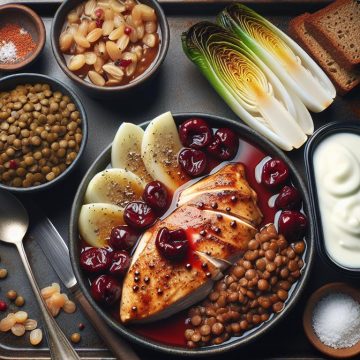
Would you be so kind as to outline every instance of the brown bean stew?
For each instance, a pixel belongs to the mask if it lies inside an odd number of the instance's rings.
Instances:
[[[257,194],[258,205],[263,215],[263,219],[253,239],[248,242],[247,249],[235,264],[223,272],[225,276],[214,283],[212,291],[202,302],[172,316],[165,321],[129,326],[135,333],[165,344],[192,348],[223,343],[232,337],[238,337],[269,320],[273,314],[283,310],[304,265],[303,257],[306,250],[305,234],[308,223],[302,209],[302,200],[299,191],[293,186],[288,167],[282,160],[268,157],[261,149],[227,128],[211,129],[204,120],[191,118],[179,126],[180,139],[184,147],[179,153],[179,164],[189,177],[195,179],[212,173],[214,168],[230,161],[244,164],[246,172],[246,179]],[[121,293],[121,279],[130,265],[130,252],[137,239],[135,222],[127,221],[126,209],[131,209],[131,202],[125,209],[124,219],[127,224],[114,228],[109,238],[109,247],[105,249],[90,248],[83,240],[81,244],[81,253],[80,264],[89,277],[92,296],[119,322],[119,300]],[[145,205],[155,210],[162,202],[165,207],[169,205],[169,201],[161,201],[161,196],[150,196],[164,193],[157,181],[148,184],[142,197]],[[171,262],[175,257],[178,262],[183,255],[182,246],[186,244],[186,239],[177,234],[176,249],[168,246],[160,247],[161,235],[158,236],[156,245],[160,253]],[[109,261],[109,252],[114,253],[115,258]],[[138,286],[147,280],[139,277]],[[206,273],[206,264],[200,265]],[[92,271],[98,266],[101,271]],[[104,293],[109,294],[108,298],[104,298]],[[236,222],[230,226],[236,228]],[[194,179],[188,183],[193,185]],[[175,192],[174,197],[180,195]]]
[[[65,55],[68,68],[78,76],[98,86],[114,86],[125,85],[141,75],[150,67],[158,54],[160,39],[158,31],[158,24],[155,10],[148,6],[132,0],[121,1],[117,0],[89,0],[82,3],[68,14],[64,29],[59,38],[60,51]]]

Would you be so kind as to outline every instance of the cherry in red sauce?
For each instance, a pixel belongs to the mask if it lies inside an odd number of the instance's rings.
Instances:
[[[137,240],[139,235],[138,234],[135,230],[130,227],[126,225],[119,225],[121,226],[114,227],[111,232],[109,240],[109,245],[115,250],[130,250],[135,244]]]
[[[144,229],[150,226],[155,222],[157,218],[155,213],[147,203],[140,201],[135,201],[127,204],[124,210],[124,221],[130,226],[134,228],[139,230]]]
[[[288,241],[292,242],[300,240],[304,237],[306,230],[307,224],[307,220],[304,214],[297,211],[286,210],[281,213],[278,221],[278,225],[279,233],[283,234]]]
[[[191,177],[196,177],[203,174],[206,169],[207,161],[205,153],[200,150],[190,149],[184,149],[179,153],[178,160],[184,171]]]
[[[229,160],[233,158],[236,154],[238,150],[239,144],[239,139],[236,133],[231,130],[227,128],[221,128],[216,131],[214,139],[212,143],[208,145],[207,150],[210,155],[220,160]]]
[[[182,229],[175,230],[171,231],[168,228],[164,227],[159,230],[157,235],[155,244],[158,250],[162,256],[169,260],[180,260],[186,255],[188,247],[188,242],[186,232]]]
[[[145,187],[144,191],[143,196],[144,201],[152,208],[159,211],[165,211],[168,205],[168,192],[164,184],[163,184],[159,181],[153,181],[149,183]]]
[[[111,261],[111,256],[109,252],[105,249],[101,248],[90,248],[81,253],[80,258],[80,265],[82,269],[90,273],[96,273],[105,272],[109,268]]]
[[[185,147],[189,147],[195,149],[200,149],[204,148],[211,142],[212,138],[212,131],[208,125],[203,119],[197,118],[190,118],[180,125],[179,129],[179,133],[180,139],[182,143]]]
[[[131,259],[128,253],[128,252],[119,250],[121,251],[114,251],[112,254],[112,263],[109,269],[110,274],[117,277],[123,277],[126,273],[129,267],[130,267]]]
[[[287,166],[282,159],[271,159],[265,163],[262,170],[261,182],[271,189],[276,189],[285,184],[289,177],[289,170]]]
[[[299,210],[301,206],[301,201],[302,201],[300,193],[297,189],[292,186],[287,186],[287,185],[283,187],[275,201],[275,205],[277,209],[288,210]]]
[[[96,302],[98,302],[108,306],[112,305],[120,299],[122,289],[121,285],[113,276],[107,275],[101,275],[95,279],[92,283],[90,291],[92,296]]]

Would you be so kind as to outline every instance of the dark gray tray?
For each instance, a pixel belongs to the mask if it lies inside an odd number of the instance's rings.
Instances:
[[[84,91],[77,87],[66,77],[58,66],[53,56],[49,39],[52,17],[59,3],[57,0],[47,1],[42,0],[34,1],[23,0],[18,2],[27,3],[43,17],[48,35],[43,55],[25,71],[48,74],[66,83],[75,89],[85,106],[89,120],[89,138],[86,150],[79,166],[68,179],[57,187],[27,198],[37,202],[67,241],[67,230],[72,200],[81,178],[97,156],[112,140],[118,127],[122,121],[140,123],[168,110],[175,112],[205,112],[236,119],[236,117],[181,51],[180,34],[198,20],[213,20],[215,13],[229,1],[189,0],[184,1],[166,0],[160,1],[168,17],[171,33],[170,47],[166,60],[155,78],[130,97],[120,96],[115,99],[92,99]],[[228,360],[243,359],[322,359],[321,354],[314,350],[305,337],[302,326],[302,315],[306,301],[310,293],[323,284],[334,281],[347,281],[354,284],[353,280],[347,279],[329,267],[318,256],[313,271],[312,278],[305,293],[292,314],[275,329],[256,343],[226,355]],[[6,267],[9,271],[8,279],[0,280],[0,299],[4,297],[7,290],[13,288],[23,295],[27,300],[25,308],[33,318],[40,319],[40,315],[15,248],[0,243],[0,267]],[[86,327],[82,332],[82,342],[76,346],[82,358],[105,360],[112,358],[89,323],[78,309],[76,315],[61,314],[58,318],[60,325],[68,336],[76,330],[79,322],[85,323]],[[288,21],[291,17],[306,11],[313,11],[327,3],[327,0],[316,1],[310,0],[292,2],[288,1],[248,0],[243,2],[249,3],[281,28],[286,30]],[[49,359],[49,353],[45,340],[39,348],[29,346],[28,336],[17,339],[11,334],[0,333],[0,359]],[[353,121],[360,120],[360,91],[345,98],[338,97],[332,106],[322,113],[313,115],[316,128],[330,121]],[[36,242],[30,238],[26,242],[26,249],[36,276],[41,286],[47,285],[53,281],[59,281]],[[166,360],[168,356],[137,347],[136,350],[142,359],[147,360],[153,359]],[[288,154],[304,176],[303,149]],[[0,4],[13,1],[0,0]]]

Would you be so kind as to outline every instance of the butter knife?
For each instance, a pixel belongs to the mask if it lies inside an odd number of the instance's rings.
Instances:
[[[32,211],[31,222],[31,232],[33,237],[44,253],[55,271],[63,283],[74,296],[77,301],[81,306],[84,312],[105,343],[118,360],[141,360],[128,344],[122,339],[111,329],[106,325],[104,321],[93,308],[84,295],[78,285],[70,262],[69,251],[65,242],[51,221],[37,209]],[[36,217],[34,213],[38,214]]]

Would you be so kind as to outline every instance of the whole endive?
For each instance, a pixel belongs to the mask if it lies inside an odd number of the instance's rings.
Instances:
[[[199,68],[204,75],[223,99],[240,118],[251,127],[259,132],[283,149],[288,150],[300,147],[307,139],[306,134],[313,133],[313,124],[310,114],[302,102],[291,91],[287,91],[280,81],[268,67],[234,34],[217,25],[207,22],[201,22],[193,26],[182,35],[182,44],[185,53]]]
[[[319,112],[327,108],[333,101],[336,95],[336,91],[333,85],[327,76],[323,71],[297,43],[270,22],[251,9],[239,3],[235,3],[228,6],[218,15],[217,20],[218,24],[235,33],[257,56],[263,60],[266,64],[278,77],[282,81],[286,88],[294,93],[298,96],[308,109],[315,112]]]

